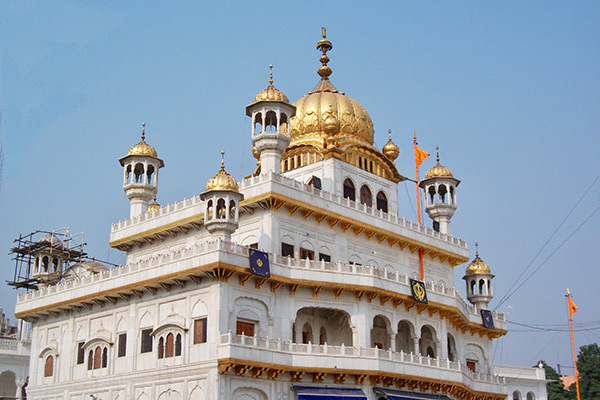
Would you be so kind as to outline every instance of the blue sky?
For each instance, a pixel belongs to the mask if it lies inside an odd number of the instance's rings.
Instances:
[[[110,224],[127,217],[129,206],[121,187],[122,172],[118,160],[139,138],[141,123],[147,122],[147,138],[167,164],[161,172],[158,200],[163,206],[201,193],[207,179],[219,169],[220,149],[225,148],[227,170],[238,179],[254,170],[250,138],[250,123],[243,109],[268,83],[268,64],[274,64],[275,86],[284,91],[293,102],[318,84],[319,52],[314,48],[324,25],[334,48],[329,54],[333,85],[365,106],[374,122],[377,147],[385,145],[389,128],[401,150],[397,165],[400,173],[412,177],[414,169],[411,146],[412,133],[415,128],[422,148],[433,154],[438,144],[442,161],[462,182],[458,189],[459,208],[452,221],[453,234],[469,241],[472,257],[476,240],[480,243],[480,254],[495,274],[496,305],[578,201],[589,190],[527,272],[533,271],[554,252],[537,273],[500,307],[514,323],[547,326],[549,332],[526,332],[523,326],[510,324],[511,333],[495,343],[496,363],[534,364],[540,357],[552,364],[572,365],[568,333],[553,330],[568,323],[564,291],[569,287],[579,308],[574,321],[584,331],[576,332],[576,346],[599,341],[598,275],[600,203],[599,163],[600,135],[600,4],[593,2],[237,2],[65,2],[9,1],[0,3],[1,55],[1,137],[4,153],[3,179],[0,196],[1,281],[13,278],[13,263],[7,253],[17,235],[69,225],[71,233],[84,231],[89,255],[117,263],[125,261],[121,253],[108,247]],[[399,185],[400,215],[416,221],[413,184]],[[0,304],[10,316],[14,309],[15,291],[4,287]],[[457,286],[464,293],[462,277],[466,264],[455,268]],[[435,162],[433,156],[424,162],[423,172]]]

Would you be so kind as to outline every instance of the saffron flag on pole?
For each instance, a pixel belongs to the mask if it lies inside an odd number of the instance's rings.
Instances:
[[[414,135],[414,141],[415,159],[415,163],[417,168],[422,164],[423,160],[425,160],[430,154],[424,151],[417,146],[416,137],[416,132]]]
[[[569,314],[570,316],[575,313],[577,312],[577,307],[573,301],[571,300],[570,296],[567,297],[568,301],[569,309]]]

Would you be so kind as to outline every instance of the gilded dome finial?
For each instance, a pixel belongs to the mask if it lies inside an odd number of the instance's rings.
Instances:
[[[261,101],[282,101],[289,104],[289,100],[285,94],[279,90],[274,87],[273,82],[274,84],[273,77],[273,64],[270,64],[269,67],[270,70],[269,75],[269,85],[255,96],[254,101],[255,103]]]
[[[221,150],[221,159],[222,157],[221,164],[221,170],[224,170],[225,169],[224,164],[224,157],[225,151],[223,150]]]
[[[439,153],[439,146],[436,146],[436,160],[438,164],[440,160]]]
[[[330,41],[326,39],[326,29],[322,26],[322,38],[317,44],[316,48],[322,52],[322,56],[320,58],[321,63],[322,61],[322,66],[319,68],[318,73],[321,76],[322,80],[328,80],[328,77],[331,75],[332,71],[330,67],[327,64],[330,60],[326,53],[333,47]]]
[[[128,150],[127,155],[141,155],[146,156],[157,157],[156,150],[151,146],[145,142],[145,129],[146,123],[143,121],[142,126],[141,141],[132,147]]]
[[[142,124],[142,133],[141,138],[143,142],[145,139],[145,128],[146,124],[144,121]]]
[[[269,83],[272,87],[273,83],[273,64],[271,64],[269,65],[270,71],[270,78]]]
[[[476,249],[476,253],[475,257],[478,258],[479,258],[478,249],[478,242],[475,242]]]
[[[392,135],[391,137],[392,130],[388,128],[388,142],[384,145],[382,150],[385,156],[386,155],[390,160],[394,161],[399,155],[399,149],[397,145],[392,141]]]

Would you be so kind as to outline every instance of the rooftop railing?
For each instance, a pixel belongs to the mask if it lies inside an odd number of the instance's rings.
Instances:
[[[240,190],[246,189],[256,185],[270,181],[274,181],[283,185],[324,199],[353,210],[367,214],[381,220],[387,221],[413,231],[421,233],[463,248],[467,249],[467,242],[456,237],[440,233],[432,229],[401,217],[393,212],[386,213],[381,210],[378,210],[365,204],[361,204],[326,191],[320,190],[311,185],[281,175],[270,172],[261,175],[242,180],[239,184]],[[168,205],[150,213],[146,213],[112,224],[111,229],[112,232],[148,221],[177,212],[181,210],[199,205],[203,206],[203,202],[198,195],[194,197]]]
[[[76,278],[34,291],[19,295],[17,302],[21,302],[109,280],[123,275],[132,274],[138,271],[162,266],[172,262],[179,262],[214,252],[219,251],[244,257],[248,257],[248,248],[233,242],[220,240],[210,241],[184,248],[150,256],[117,268],[110,269],[97,274]],[[367,265],[359,265],[351,263],[316,261],[305,259],[298,259],[270,254],[271,265],[286,269],[305,270],[335,272],[335,274],[346,274],[366,276],[389,281],[401,285],[406,293],[410,293],[409,279],[407,275],[394,271]],[[477,314],[477,309],[472,305],[468,304],[455,288],[437,285],[432,282],[426,282],[426,287],[428,291],[457,301],[459,309],[466,315],[471,314]],[[505,321],[504,314],[493,311],[492,315],[495,320]]]

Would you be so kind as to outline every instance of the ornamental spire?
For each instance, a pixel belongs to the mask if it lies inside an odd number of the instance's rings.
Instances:
[[[221,169],[223,172],[225,168],[224,165],[224,157],[225,151],[223,150],[221,150],[221,159],[222,157],[221,164]]]
[[[144,121],[142,124],[142,131],[141,138],[143,142],[145,139],[145,128],[146,124]]]
[[[271,64],[269,65],[270,71],[270,76],[269,83],[272,87],[273,85],[273,64]]]
[[[319,69],[317,73],[321,76],[322,80],[328,80],[328,77],[332,74],[332,70],[327,64],[330,60],[326,53],[333,47],[330,41],[326,39],[326,28],[322,26],[322,38],[317,44],[316,48],[322,52],[322,56],[320,58],[322,65]]]

